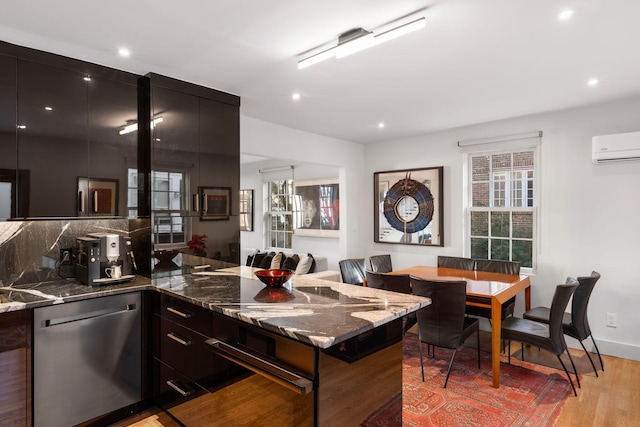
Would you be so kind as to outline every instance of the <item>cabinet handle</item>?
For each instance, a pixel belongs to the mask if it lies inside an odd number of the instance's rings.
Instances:
[[[172,381],[174,380],[167,380],[166,383],[168,386],[172,388],[184,397],[191,395],[195,391],[186,385],[182,386],[187,389],[186,391],[181,388]]]
[[[83,191],[79,191],[78,193],[78,197],[79,211],[82,213],[86,212],[85,211],[85,200],[83,196]]]
[[[189,340],[184,339],[178,336],[173,333],[167,333],[166,336],[171,339],[183,345],[183,346],[187,346],[191,345],[192,342]]]
[[[207,197],[203,192],[202,197],[203,212],[205,212],[205,214],[208,210],[208,206]]]
[[[313,391],[313,382],[283,367],[277,365],[267,360],[260,358],[219,340],[212,338],[205,341],[215,353],[264,377],[293,391],[301,395],[305,395]]]
[[[99,204],[98,195],[98,191],[94,191],[92,195],[93,195],[93,212],[96,213],[99,211]]]
[[[175,308],[169,306],[165,308],[170,312],[184,318],[188,318],[192,317],[192,313],[181,311]]]
[[[201,210],[199,208],[199,196],[197,193],[192,195],[192,201],[193,211],[197,212],[197,211]]]

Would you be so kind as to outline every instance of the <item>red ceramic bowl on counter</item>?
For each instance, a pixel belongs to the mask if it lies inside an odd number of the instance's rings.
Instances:
[[[292,277],[294,273],[292,270],[276,269],[266,269],[264,270],[260,270],[255,273],[259,280],[263,282],[268,287],[280,287]]]

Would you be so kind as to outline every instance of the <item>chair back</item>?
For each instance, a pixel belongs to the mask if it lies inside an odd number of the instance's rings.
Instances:
[[[476,259],[476,270],[479,271],[490,272],[515,275],[520,273],[520,263],[513,261],[492,260],[482,259]]]
[[[370,270],[374,272],[387,273],[392,271],[392,263],[390,254],[383,255],[376,255],[369,257],[369,262]]]
[[[339,266],[343,283],[353,284],[358,285],[363,285],[365,277],[365,273],[364,258],[358,258],[356,259],[347,259],[339,261]]]
[[[448,268],[466,270],[474,270],[475,260],[470,258],[455,257],[443,256],[438,256],[437,263],[439,268]]]
[[[557,285],[551,305],[549,319],[549,328],[550,338],[556,354],[560,354],[565,350],[566,346],[563,329],[563,316],[569,301],[574,292],[579,285],[578,281],[572,278],[567,278],[566,284]]]
[[[412,294],[411,283],[410,275],[399,274],[399,275],[394,274],[380,273],[368,270],[366,271],[367,285],[368,287],[403,293],[408,294]]]
[[[414,295],[431,298],[431,304],[418,310],[417,315],[421,338],[423,342],[440,347],[455,349],[459,346],[464,328],[464,324],[466,297],[466,281],[443,281],[427,280],[411,277],[411,283]]]
[[[579,285],[574,293],[572,303],[572,310],[571,314],[572,318],[572,324],[578,336],[576,338],[582,341],[591,335],[590,326],[589,326],[587,313],[588,309],[588,304],[591,294],[596,283],[600,279],[601,275],[597,272],[593,271],[590,276],[580,277],[577,278]]]

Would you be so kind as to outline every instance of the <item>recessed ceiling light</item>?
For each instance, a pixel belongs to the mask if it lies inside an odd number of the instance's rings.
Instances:
[[[119,55],[123,57],[127,57],[130,56],[131,53],[129,49],[125,48],[120,48],[118,51]]]
[[[599,83],[598,79],[594,78],[593,78],[589,80],[587,84],[590,86],[595,86]]]
[[[378,124],[378,128],[384,128],[385,126],[386,125],[382,122],[381,122],[379,123]]]
[[[18,129],[26,129],[26,125],[18,125],[18,127],[17,125]]]
[[[571,10],[567,9],[568,10],[564,10],[557,15],[558,19],[562,21],[565,21],[569,19],[573,16],[574,12],[575,11]]]
[[[292,99],[294,100],[298,100],[302,98],[301,97],[300,93],[293,93],[292,95]]]
[[[45,106],[45,110],[48,111],[52,111],[53,109],[53,107],[47,106]]]

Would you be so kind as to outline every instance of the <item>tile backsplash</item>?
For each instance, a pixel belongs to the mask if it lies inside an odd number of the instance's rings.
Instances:
[[[139,274],[149,275],[150,267],[150,221],[146,219],[56,219],[52,220],[16,221],[0,222],[0,286],[10,286],[14,284],[37,283],[61,279],[58,261],[61,249],[75,247],[75,238],[91,233],[113,233],[131,237]]]

